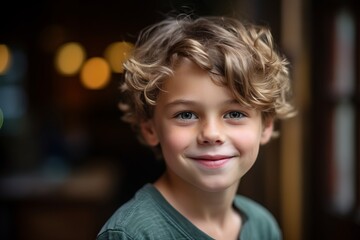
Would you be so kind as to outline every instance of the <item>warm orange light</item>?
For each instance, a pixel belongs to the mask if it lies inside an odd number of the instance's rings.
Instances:
[[[0,75],[4,75],[7,71],[10,65],[11,58],[11,54],[9,48],[4,44],[0,44]]]
[[[63,45],[58,49],[55,60],[55,65],[57,69],[61,74],[68,75],[73,75],[77,73],[80,69],[83,63],[86,56],[85,51],[81,44],[75,42],[71,42]]]
[[[81,81],[83,85],[87,88],[92,89],[100,89],[105,87],[108,83],[110,79],[110,68],[106,60],[97,56],[86,61],[82,69],[81,74]]]
[[[134,47],[135,46],[131,43],[127,42],[114,42],[107,47],[104,54],[106,59],[107,59],[113,72],[117,73],[121,73],[124,71],[123,67],[123,63],[128,59]]]

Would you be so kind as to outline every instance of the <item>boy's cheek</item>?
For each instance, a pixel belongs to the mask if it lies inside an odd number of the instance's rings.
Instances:
[[[173,129],[168,129],[164,131],[163,140],[163,141],[162,145],[166,145],[169,147],[173,148],[174,150],[178,149],[179,150],[187,146],[196,138],[194,135],[183,129],[177,129],[179,130]]]
[[[233,145],[240,151],[246,151],[247,149],[258,148],[258,147],[260,144],[260,136],[257,135],[252,132],[244,132],[237,134],[235,133],[237,132],[233,132],[230,136],[230,137],[232,144]]]
[[[194,137],[192,137],[188,134],[185,132],[177,131],[168,135],[168,141],[174,146],[178,146],[180,147],[188,144]]]

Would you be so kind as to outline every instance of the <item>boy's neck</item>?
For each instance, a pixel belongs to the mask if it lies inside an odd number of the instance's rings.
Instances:
[[[238,183],[221,192],[209,192],[203,191],[191,184],[180,180],[175,176],[165,173],[154,185],[162,194],[169,203],[185,217],[197,227],[208,235],[215,239],[237,239],[241,229],[242,221],[240,214],[233,208],[233,200],[237,191]],[[174,182],[173,178],[177,178]]]
[[[234,213],[233,205],[233,201],[237,191],[238,183],[237,183],[221,192],[207,192],[200,189],[189,183],[183,181],[179,181],[177,177],[167,173],[166,173],[154,183],[155,186],[172,206],[191,221],[200,221],[216,223],[220,225],[224,224],[230,215]],[[175,181],[174,178],[177,178]]]

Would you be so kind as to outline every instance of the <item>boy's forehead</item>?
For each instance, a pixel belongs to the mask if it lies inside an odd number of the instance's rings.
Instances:
[[[174,74],[176,75],[183,74],[190,70],[194,72],[198,71],[199,72],[206,72],[202,68],[193,61],[188,58],[184,57],[180,57],[182,58],[177,58],[175,63],[174,66]]]
[[[196,63],[193,61],[189,59],[184,57],[184,58],[179,59],[176,64],[173,68],[173,75],[165,80],[165,84],[167,80],[174,81],[178,81],[181,86],[182,83],[184,78],[193,78],[193,80],[196,80],[196,78],[205,78],[209,81],[210,81],[219,86],[226,86],[225,82],[223,78],[225,78],[219,76],[215,79],[213,74],[212,74],[210,70],[206,70],[202,68]]]
[[[168,91],[170,87],[175,91],[180,90],[185,88],[189,85],[197,85],[201,84],[207,85],[209,81],[215,84],[208,71],[206,71],[190,60],[184,59],[174,68],[173,75],[165,80],[163,84],[163,88]]]
[[[217,83],[212,79],[210,75],[207,71],[202,69],[194,63],[189,60],[185,60],[179,65],[174,72],[173,76],[166,78],[161,87],[161,90],[158,97],[158,100],[174,101],[175,100],[178,102],[192,102],[201,101],[206,98],[208,102],[217,99],[221,101],[228,102],[238,102],[235,97],[232,91],[227,87],[223,85]]]
[[[166,105],[170,103],[172,106],[176,104],[191,105],[195,105],[204,101],[208,102],[217,101],[221,106],[228,105],[238,104],[249,110],[255,110],[250,103],[246,104],[237,98],[233,90],[227,86],[213,80],[208,72],[200,68],[189,60],[190,61],[185,62],[178,66],[172,77],[166,79],[163,83],[157,99],[157,104]]]

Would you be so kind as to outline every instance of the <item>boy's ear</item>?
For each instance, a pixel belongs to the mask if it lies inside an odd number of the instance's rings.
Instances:
[[[274,121],[273,118],[269,118],[269,119],[264,120],[262,134],[261,133],[261,138],[260,142],[262,146],[263,145],[267,143],[271,139],[273,132],[274,125]]]
[[[140,127],[141,133],[144,139],[147,144],[153,147],[159,144],[159,139],[152,120],[147,120],[140,123]]]

